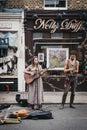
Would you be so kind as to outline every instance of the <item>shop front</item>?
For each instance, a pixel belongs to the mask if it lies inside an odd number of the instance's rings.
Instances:
[[[13,91],[23,91],[25,89],[23,76],[23,72],[25,67],[24,56],[25,52],[24,51],[24,35],[23,20],[24,14],[23,10],[13,9],[4,9],[3,12],[0,12],[0,91],[8,91],[6,92]]]
[[[25,10],[25,19],[24,23],[25,33],[25,48],[26,46],[25,54],[25,65],[30,64],[34,55],[37,55],[40,62],[43,68],[47,68],[49,70],[43,75],[44,91],[63,91],[63,87],[65,76],[63,71],[64,67],[64,61],[69,58],[69,54],[71,50],[76,50],[77,52],[77,59],[79,60],[80,64],[80,68],[78,76],[78,81],[77,90],[80,91],[87,91],[86,83],[87,83],[86,77],[87,73],[83,74],[83,68],[84,54],[85,52],[86,54],[87,50],[84,52],[84,45],[86,46],[87,43],[86,42],[87,37],[86,32],[86,22],[87,20],[85,15],[87,12],[87,11],[81,11],[76,10],[70,11],[56,11],[36,10],[29,11]],[[85,58],[86,60],[87,62],[87,58]]]

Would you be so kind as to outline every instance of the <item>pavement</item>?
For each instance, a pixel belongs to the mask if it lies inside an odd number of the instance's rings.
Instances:
[[[23,120],[19,123],[7,124],[0,125],[0,130],[25,130],[23,129],[30,130],[28,129],[33,130],[87,130],[87,92],[76,92],[75,101],[73,102],[77,104],[75,104],[75,109],[70,108],[68,102],[69,104],[70,91],[68,94],[67,101],[66,101],[67,103],[64,108],[65,109],[59,110],[63,92],[44,92],[44,99],[43,110],[50,111],[52,114],[53,119],[41,119],[35,120],[27,119]],[[29,111],[29,113],[33,111],[31,111],[30,112],[28,107],[22,107],[19,105],[18,104],[15,99],[17,93],[19,92],[10,92],[8,93],[4,92],[0,92],[0,103],[11,103],[11,106],[8,108],[2,110],[1,113],[6,115],[15,111],[22,110],[20,109],[25,109]],[[38,111],[36,110],[35,110],[36,112]]]
[[[44,97],[44,102],[42,103],[47,104],[52,104],[61,103],[63,92],[45,92],[43,93]],[[20,93],[18,92],[8,92],[10,93],[4,92],[0,92],[0,103],[6,103],[17,104],[16,98],[16,94]],[[87,92],[76,92],[74,103],[87,103]],[[70,93],[69,91],[67,98],[66,103],[69,103],[70,97]]]
[[[75,104],[75,109],[69,108],[69,106],[67,103],[64,108],[65,109],[60,110],[60,108],[59,110],[60,104],[50,104],[46,105],[43,105],[43,109],[47,111],[49,111],[49,109],[52,114],[53,119],[25,119],[23,120],[19,123],[12,123],[6,124],[6,123],[2,125],[0,125],[0,130],[87,130],[87,104]],[[5,115],[21,109],[24,109],[28,110],[28,107],[21,107],[18,105],[11,105],[10,108],[4,109],[3,108],[2,114],[6,114]],[[37,113],[37,110],[33,111],[35,112],[36,111]],[[30,111],[29,112],[30,114]]]

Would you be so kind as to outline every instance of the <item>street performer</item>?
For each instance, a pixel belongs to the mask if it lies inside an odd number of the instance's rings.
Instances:
[[[64,109],[64,105],[66,101],[66,99],[69,89],[71,89],[70,104],[70,108],[75,108],[73,105],[74,98],[75,96],[75,92],[77,84],[77,75],[79,71],[79,62],[80,61],[76,60],[76,51],[74,50],[73,49],[70,53],[70,59],[66,60],[64,64],[64,72],[66,75],[64,86],[64,91],[62,99],[62,103],[60,109]]]
[[[42,67],[39,63],[38,61],[38,57],[36,56],[34,56],[34,57],[31,64],[25,69],[24,73],[27,74],[31,75],[30,79],[30,81],[32,76],[32,79],[33,79],[31,83],[27,83],[29,93],[28,96],[28,101],[30,109],[34,109],[35,105],[39,106],[37,108],[37,109],[41,109],[42,108],[43,96],[43,84],[41,76],[38,76],[42,69]],[[33,78],[34,76],[37,78]]]

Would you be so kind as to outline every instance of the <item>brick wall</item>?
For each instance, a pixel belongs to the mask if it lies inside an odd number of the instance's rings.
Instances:
[[[22,8],[35,9],[43,9],[43,1],[45,0],[7,0],[6,3],[6,8]],[[87,0],[68,0],[68,9],[87,9]]]
[[[68,0],[68,9],[78,9],[76,10],[81,9],[87,9],[87,0]]]
[[[7,0],[6,3],[6,8],[24,8],[24,4],[23,1],[25,0]]]
[[[29,9],[42,9],[43,7],[43,0],[24,0],[24,4],[25,8],[27,5]]]
[[[42,9],[43,7],[43,0],[7,0],[6,4],[6,8],[22,8],[35,9]]]

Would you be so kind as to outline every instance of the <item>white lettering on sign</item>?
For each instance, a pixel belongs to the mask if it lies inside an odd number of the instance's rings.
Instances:
[[[75,19],[69,20],[70,19],[66,19],[62,21],[61,22],[61,23],[56,22],[54,19],[45,20],[45,19],[38,18],[35,22],[34,29],[37,30],[39,29],[50,30],[50,33],[54,33],[57,29],[62,30],[71,30],[73,32],[77,32],[83,28],[82,21],[79,21]]]
[[[76,19],[70,20],[69,19],[65,19],[61,24],[61,28],[60,29],[66,30],[70,30],[71,28],[72,32],[78,32],[82,27],[82,21],[77,21]]]
[[[41,28],[46,30],[49,29],[50,29],[52,34],[53,33],[58,29],[58,26],[55,20],[51,19],[50,19],[46,21],[47,20],[43,20],[40,18],[36,20],[35,23],[34,29],[40,29]]]

